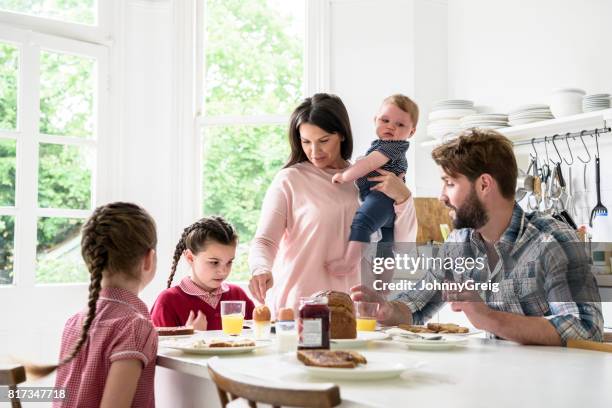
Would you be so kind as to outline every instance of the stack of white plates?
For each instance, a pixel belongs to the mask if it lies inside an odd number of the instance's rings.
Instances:
[[[611,105],[610,94],[604,93],[606,94],[596,94],[588,95],[584,96],[582,102],[583,112],[588,112],[610,108]]]
[[[517,126],[540,121],[552,119],[555,117],[552,114],[548,105],[540,104],[530,104],[518,107],[509,112],[509,122],[510,126]]]
[[[508,127],[508,115],[499,113],[482,113],[480,114],[475,114],[463,117],[460,121],[460,125],[463,129],[474,128],[486,128],[495,129],[504,128]]]
[[[464,100],[443,100],[434,103],[431,111],[429,115],[429,123],[427,129],[427,134],[433,138],[441,139],[448,135],[453,134],[461,130],[460,119],[467,115],[475,114],[474,101]]]

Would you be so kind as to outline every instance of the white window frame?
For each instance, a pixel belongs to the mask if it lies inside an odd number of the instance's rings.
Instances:
[[[275,114],[204,116],[204,84],[205,49],[204,38],[205,0],[197,0],[196,4],[195,75],[195,116],[194,137],[198,142],[197,157],[196,161],[198,170],[196,179],[197,187],[198,213],[202,216],[203,202],[202,180],[203,174],[203,159],[201,154],[205,128],[212,126],[261,125],[288,125],[290,114],[274,115]],[[330,0],[303,0],[305,9],[304,58],[304,97],[316,93],[329,91],[330,66],[329,45],[329,26]]]
[[[0,131],[0,139],[16,140],[17,145],[15,202],[13,207],[0,207],[0,215],[7,215],[15,217],[13,257],[13,285],[1,285],[0,290],[25,289],[54,286],[64,287],[69,286],[82,287],[88,283],[42,284],[36,283],[37,222],[40,217],[87,218],[100,200],[110,196],[109,180],[111,171],[100,157],[109,157],[111,143],[107,137],[110,83],[109,78],[109,46],[111,42],[108,37],[109,15],[112,9],[111,0],[102,6],[103,1],[98,1],[98,26],[89,26],[9,12],[0,11],[0,41],[15,44],[19,50],[17,129],[10,131]],[[41,49],[95,59],[96,93],[94,103],[95,126],[94,134],[89,137],[60,136],[41,134],[39,130],[40,54]],[[91,171],[91,198],[90,209],[84,210],[45,208],[38,208],[38,164],[40,142],[93,149],[94,162]]]
[[[0,10],[0,23],[6,24],[16,28],[21,28],[64,38],[69,38],[89,42],[96,44],[108,43],[111,41],[110,34],[111,18],[116,0],[97,0],[96,5],[97,20],[95,25],[82,24],[53,18],[41,17],[23,13],[3,10]]]

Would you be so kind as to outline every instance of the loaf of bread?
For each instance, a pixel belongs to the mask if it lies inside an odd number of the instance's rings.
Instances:
[[[316,349],[314,350],[301,350],[297,351],[297,356],[299,360],[307,366],[311,366],[331,368],[354,368],[360,364],[366,364],[367,362],[366,358],[358,352],[353,351]]]
[[[347,293],[328,290],[330,291],[322,291],[315,294],[315,297],[326,296],[328,300],[328,306],[330,310],[330,335],[331,339],[353,339],[357,337],[356,321],[353,301]]]

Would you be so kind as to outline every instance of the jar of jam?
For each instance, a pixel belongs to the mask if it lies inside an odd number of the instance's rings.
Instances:
[[[327,297],[321,296],[322,297],[304,298],[300,298],[300,304],[298,322],[298,350],[309,349],[330,349],[330,311],[328,307],[328,302]]]

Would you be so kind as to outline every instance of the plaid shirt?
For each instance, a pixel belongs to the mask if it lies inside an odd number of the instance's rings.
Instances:
[[[447,269],[428,270],[422,280],[428,282],[449,280],[460,281],[490,282],[499,284],[499,291],[480,291],[481,298],[493,309],[528,316],[542,316],[551,322],[561,337],[563,344],[570,338],[603,341],[603,319],[599,294],[596,282],[590,268],[590,261],[584,246],[579,241],[575,232],[565,224],[551,217],[536,212],[527,214],[515,203],[510,224],[494,247],[500,260],[491,272],[488,262],[484,261],[484,268],[467,270],[462,273]],[[438,257],[467,257],[487,259],[487,251],[481,235],[473,229],[462,229],[453,231],[440,250]],[[412,312],[414,324],[421,324],[430,319],[443,305],[442,292],[434,290],[413,290],[400,293],[395,298],[408,306]]]

